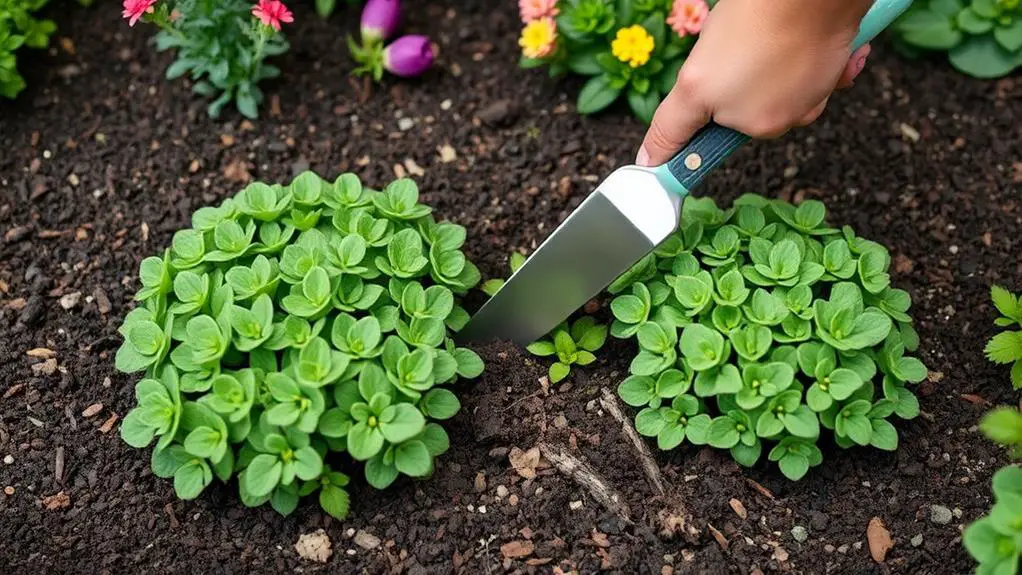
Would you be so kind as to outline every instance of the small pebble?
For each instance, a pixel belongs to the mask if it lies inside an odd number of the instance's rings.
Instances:
[[[951,522],[953,515],[950,509],[941,505],[930,505],[930,519],[932,523],[940,525],[946,525]]]
[[[3,460],[4,464],[9,465],[13,464],[14,463],[14,459],[12,455],[9,454],[5,456]]]
[[[4,493],[9,496],[14,494],[16,489],[12,486],[8,486],[4,488]]]
[[[404,117],[398,120],[398,126],[401,131],[407,131],[414,127],[414,120],[410,118]]]
[[[961,519],[963,516],[963,511],[959,508],[955,507],[952,511],[953,515],[956,519]]]
[[[832,553],[836,550],[834,546],[830,544],[826,544],[823,549],[828,553]]]
[[[837,548],[837,552],[842,554],[846,554],[849,549],[849,545],[847,544],[843,544]]]
[[[573,501],[569,503],[569,505],[570,509],[575,510],[582,509],[583,505],[582,501]]]
[[[496,493],[498,497],[503,498],[507,496],[509,492],[508,488],[503,485],[499,485],[496,489]]]
[[[452,101],[449,99],[445,99],[441,104],[441,109],[447,111],[445,110],[449,110],[452,106]]]
[[[792,528],[791,533],[792,537],[798,542],[801,543],[805,542],[808,538],[808,532],[804,526],[797,525]]]
[[[923,542],[923,536],[922,534],[918,534],[911,539],[910,542],[913,547],[919,547]]]

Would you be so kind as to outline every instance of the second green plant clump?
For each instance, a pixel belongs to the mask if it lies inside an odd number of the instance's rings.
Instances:
[[[832,435],[838,447],[869,446],[889,451],[898,448],[898,434],[890,418],[914,419],[919,413],[918,401],[908,386],[923,380],[928,373],[922,362],[905,354],[917,349],[919,341],[908,312],[911,304],[909,293],[890,286],[888,251],[880,244],[857,237],[850,228],[834,229],[826,226],[824,205],[810,200],[798,206],[746,194],[729,210],[720,210],[710,198],[686,200],[681,229],[609,287],[614,294],[612,336],[637,339],[639,352],[630,365],[631,375],[618,388],[623,401],[641,409],[635,418],[638,432],[657,439],[660,449],[670,450],[686,442],[729,450],[738,463],[751,467],[765,454],[793,481],[823,461],[818,443],[823,434]]]
[[[139,405],[127,415],[120,430],[124,441],[137,448],[157,443],[152,454],[153,473],[173,480],[179,498],[194,499],[215,478],[225,482],[237,475],[242,502],[253,507],[268,501],[279,513],[290,514],[302,496],[318,492],[322,508],[341,519],[348,511],[347,476],[338,470],[362,463],[367,482],[383,490],[399,476],[425,477],[432,473],[435,458],[448,450],[449,438],[438,422],[455,416],[461,405],[448,386],[460,377],[475,378],[484,368],[475,352],[455,346],[450,335],[469,319],[457,300],[480,281],[479,271],[461,252],[466,230],[456,224],[435,222],[429,207],[419,204],[417,188],[411,180],[397,180],[381,192],[368,189],[353,174],[344,174],[331,184],[307,172],[287,186],[254,183],[217,207],[202,208],[192,216],[192,228],[176,232],[169,250],[141,262],[138,307],[127,316],[119,332],[126,338],[115,358],[119,371],[145,374],[134,390]]]

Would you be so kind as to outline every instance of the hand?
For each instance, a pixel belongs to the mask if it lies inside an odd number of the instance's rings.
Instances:
[[[635,162],[644,166],[659,166],[675,155],[696,132],[711,120],[755,138],[776,138],[794,127],[808,124],[820,117],[833,90],[850,86],[863,68],[869,52],[868,46],[849,54],[861,20],[872,0],[720,0],[709,16],[697,42],[679,73],[676,84],[658,108]]]

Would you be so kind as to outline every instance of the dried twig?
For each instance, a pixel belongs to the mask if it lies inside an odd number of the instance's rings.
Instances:
[[[580,485],[588,490],[592,496],[606,508],[619,516],[625,521],[631,524],[629,511],[622,499],[587,463],[565,451],[561,447],[542,442],[538,445],[544,457],[548,460],[562,473],[573,479]]]
[[[660,495],[665,495],[665,490],[659,468],[653,458],[646,444],[638,434],[629,420],[625,418],[612,392],[604,388],[600,400],[600,406],[622,425],[622,431],[630,439],[649,481]]]

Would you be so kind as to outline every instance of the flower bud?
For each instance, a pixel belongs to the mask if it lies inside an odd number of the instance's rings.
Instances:
[[[405,77],[415,77],[422,74],[431,67],[435,56],[431,42],[428,37],[420,35],[407,35],[399,38],[385,48],[383,56],[383,65],[385,69],[396,76]]]
[[[364,41],[382,41],[394,36],[400,21],[400,0],[368,0],[362,13],[360,26],[362,36]]]

